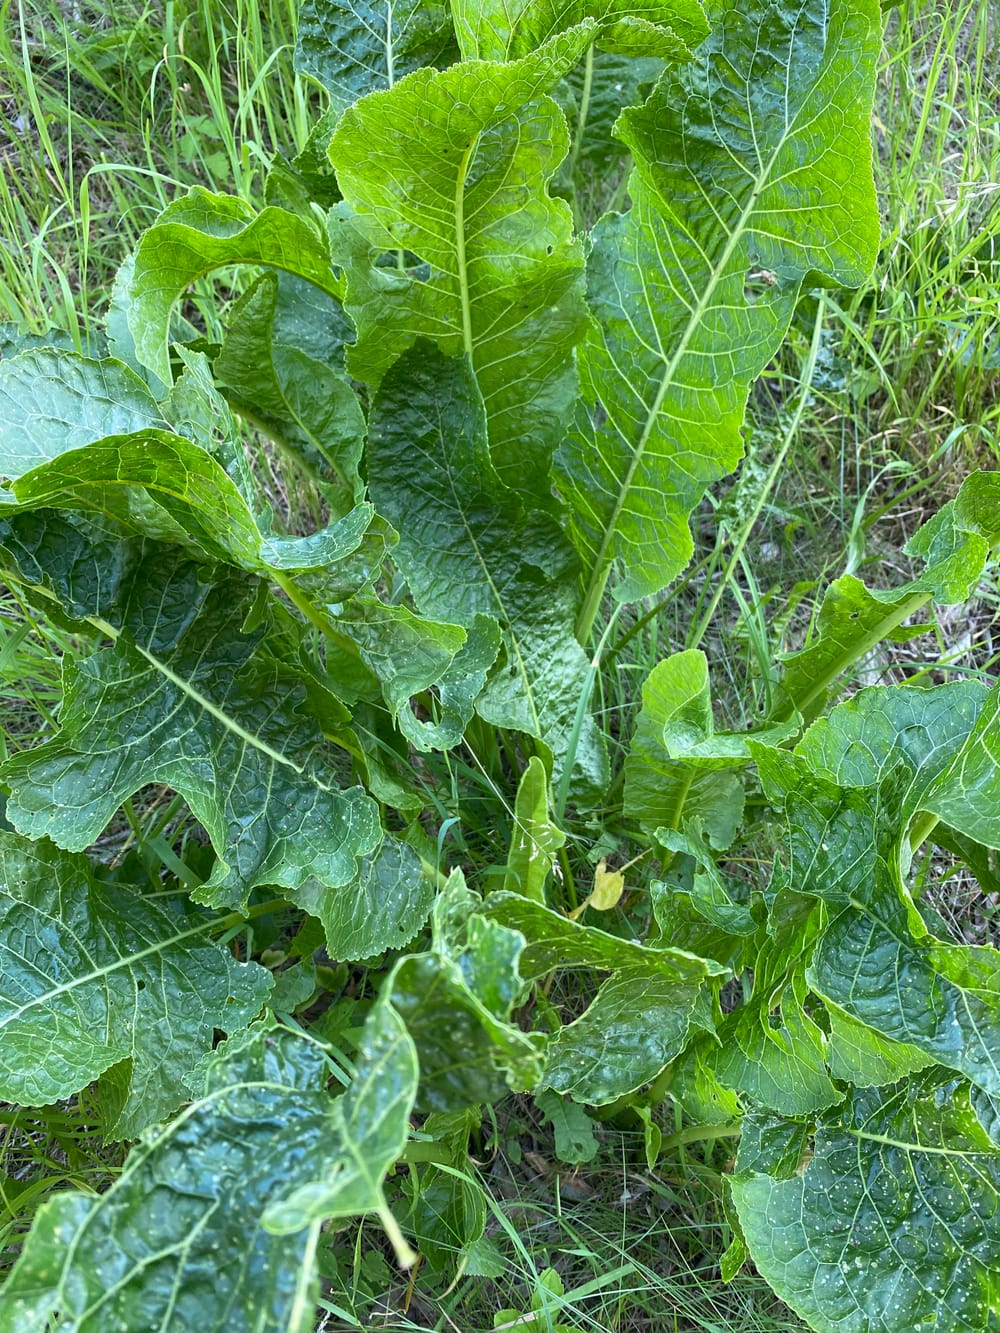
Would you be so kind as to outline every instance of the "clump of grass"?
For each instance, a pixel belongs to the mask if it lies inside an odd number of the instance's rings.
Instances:
[[[196,183],[261,203],[264,176],[275,153],[295,154],[304,143],[317,112],[316,95],[291,69],[296,16],[293,0],[278,0],[262,6],[243,1],[169,0],[162,6],[137,0],[63,6],[59,0],[5,0],[0,10],[0,259],[0,316],[39,333],[54,327],[66,330],[81,350],[92,344],[119,263],[148,223],[176,193]]]
[[[684,1160],[667,1157],[651,1171],[644,1162],[641,1135],[601,1126],[601,1150],[595,1161],[581,1168],[561,1167],[552,1157],[551,1144],[528,1110],[515,1100],[498,1110],[501,1140],[476,1177],[487,1192],[486,1250],[493,1261],[480,1268],[483,1250],[474,1257],[456,1251],[451,1271],[438,1277],[423,1268],[404,1281],[376,1257],[365,1264],[353,1260],[358,1233],[352,1230],[338,1236],[328,1267],[328,1291],[320,1303],[327,1319],[317,1327],[331,1331],[377,1327],[413,1333],[487,1333],[497,1327],[545,1333],[566,1329],[590,1333],[799,1333],[805,1326],[776,1299],[763,1281],[748,1271],[729,1284],[722,1282],[717,1260],[730,1237],[720,1194],[727,1150],[713,1145],[699,1155],[697,1145]],[[474,1272],[453,1278],[467,1260]]]

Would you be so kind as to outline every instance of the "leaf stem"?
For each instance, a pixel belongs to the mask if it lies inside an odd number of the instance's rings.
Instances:
[[[387,1205],[383,1205],[376,1212],[395,1253],[397,1261],[402,1269],[409,1269],[414,1265],[418,1257],[405,1238],[399,1224]]]
[[[584,64],[584,74],[575,132],[566,170],[569,183],[572,193],[574,218],[576,230],[581,233],[584,229],[584,224],[575,183],[575,176],[583,139],[589,114],[594,71],[594,44],[587,48]]]
[[[614,609],[591,660],[578,700],[572,729],[568,743],[565,762],[556,796],[554,813],[558,823],[562,823],[568,798],[569,786],[583,727],[589,710],[589,706],[604,651],[622,608],[620,602]]]
[[[284,910],[290,909],[293,905],[283,899],[275,899],[260,904],[256,904],[243,911],[236,911],[212,921],[209,925],[206,934],[223,933],[227,930],[241,926],[252,920]]]
[[[728,564],[702,617],[686,646],[690,649],[699,647],[723,597],[763,508],[775,485],[789,450],[795,438],[811,393],[811,388],[820,349],[825,311],[824,303],[819,300],[809,350],[800,383],[800,390],[795,410],[785,430],[781,445],[760,489],[751,513],[747,516],[732,551]]]
[[[919,813],[914,820],[909,833],[908,841],[911,855],[925,842],[939,822],[939,816],[926,811]]]
[[[691,1125],[663,1139],[661,1145],[661,1153],[674,1147],[678,1147],[693,1143],[716,1140],[721,1138],[740,1137],[743,1122],[737,1120],[723,1123],[704,1125]]]
[[[790,701],[800,712],[804,712],[816,699],[822,697],[828,686],[850,666],[861,658],[904,621],[932,601],[933,593],[929,591],[913,594],[898,607],[879,621],[873,630],[849,649],[836,658],[829,668],[819,675],[805,694]]]
[[[569,896],[572,911],[576,910],[579,904],[579,898],[576,886],[575,878],[565,845],[558,849],[558,858],[563,877]]]
[[[576,639],[582,646],[588,640],[611,572],[611,562],[609,561],[596,570],[589,583],[583,604],[578,615],[575,628]]]

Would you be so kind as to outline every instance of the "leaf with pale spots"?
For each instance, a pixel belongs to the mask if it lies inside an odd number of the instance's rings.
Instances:
[[[991,1333],[996,1327],[1000,1249],[1000,1155],[974,1112],[968,1085],[937,1070],[891,1088],[855,1091],[842,1115],[830,1112],[816,1123],[810,1150],[797,1170],[782,1169],[780,1155],[768,1161],[758,1141],[752,1164],[745,1164],[742,1146],[731,1186],[740,1221],[755,1264],[781,1297],[819,1333],[886,1333],[890,1330],[947,1330],[951,1333]]]
[[[353,1078],[344,1094],[332,1099],[327,1089],[330,1071],[321,1045],[272,1023],[257,1025],[218,1048],[190,1081],[195,1099],[169,1124],[145,1133],[106,1194],[62,1192],[43,1205],[5,1289],[0,1315],[0,1333],[23,1333],[58,1326],[62,1333],[105,1333],[109,1330],[172,1329],[224,1333],[252,1327],[262,1333],[307,1333],[314,1328],[318,1283],[315,1255],[323,1219],[382,1213],[405,1258],[411,1257],[383,1202],[382,1177],[405,1145],[416,1082],[414,1048],[397,1016],[381,1003],[365,1025]]]

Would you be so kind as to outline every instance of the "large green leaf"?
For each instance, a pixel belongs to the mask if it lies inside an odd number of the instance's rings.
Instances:
[[[887,1089],[855,1092],[842,1115],[832,1111],[817,1124],[811,1156],[795,1164],[755,1160],[749,1171],[739,1160],[732,1188],[742,1228],[756,1266],[785,1301],[821,1333],[898,1333],[902,1330],[946,1329],[955,1333],[993,1333],[1000,1308],[1000,1154],[973,1109],[967,1085],[937,1072]]]
[[[896,1043],[911,1047],[970,1078],[988,1092],[1000,1097],[1000,952],[987,946],[978,947],[949,944],[929,934],[914,939],[903,907],[886,893],[862,913],[854,909],[841,913],[827,927],[807,974],[811,988],[853,1017]]]
[[[788,820],[787,881],[799,892],[822,898],[830,916],[806,973],[810,987],[846,1014],[893,1042],[909,1046],[961,1072],[993,1094],[1000,1092],[1000,954],[995,949],[951,944],[937,938],[913,902],[902,875],[909,862],[907,837],[912,813],[927,805],[927,793],[944,789],[980,713],[990,722],[995,702],[979,683],[966,682],[927,690],[907,686],[866,691],[814,726],[793,754],[754,747],[766,792]],[[980,766],[984,779],[990,771],[986,761]]]
[[[551,37],[589,18],[597,22],[595,38],[599,45],[629,55],[647,55],[683,59],[690,58],[690,48],[704,39],[709,29],[699,0],[589,0],[493,0],[453,0],[452,7],[460,49],[465,59],[513,60],[536,50]]]
[[[571,131],[571,151],[556,177],[557,186],[568,188],[576,202],[578,216],[587,224],[602,215],[608,208],[628,167],[628,152],[624,144],[612,137],[612,128],[624,107],[635,105],[646,99],[663,69],[663,61],[652,57],[636,58],[592,49],[586,58],[557,85],[552,94],[562,107]]]
[[[376,386],[394,360],[419,337],[433,338],[445,353],[469,357],[485,403],[494,462],[506,483],[541,501],[546,494],[549,456],[563,433],[577,388],[571,349],[584,333],[583,262],[567,204],[550,198],[545,187],[567,151],[566,121],[554,102],[542,95],[574,64],[593,32],[593,24],[583,23],[515,63],[467,62],[441,72],[420,69],[387,91],[366,98],[344,114],[331,143],[331,154],[344,196],[353,211],[332,221],[333,250],[345,265],[348,284],[346,305],[358,328],[358,344],[348,353],[348,369],[358,378]],[[377,256],[398,254],[398,263],[376,264]]]
[[[257,1015],[272,984],[269,974],[254,963],[240,964],[207,937],[213,920],[204,913],[182,910],[168,899],[146,897],[126,886],[97,882],[85,857],[66,854],[44,840],[33,844],[12,833],[0,835],[0,1099],[33,1107],[68,1098],[117,1063],[125,1062],[126,1101],[112,1128],[117,1137],[131,1137],[174,1110],[186,1096],[185,1078],[200,1056],[212,1049],[214,1028],[233,1033]]]
[[[910,781],[898,786],[900,825],[914,812],[925,808],[928,792],[950,771],[969,742],[987,698],[987,687],[977,680],[967,680],[931,689],[891,686],[862,689],[811,726],[797,746],[795,753],[805,758],[815,773],[843,787],[873,787],[884,781],[897,766],[904,765]]]
[[[0,361],[0,477],[15,478],[62,453],[113,435],[126,435],[146,429],[170,429],[144,382],[121,361],[91,359],[45,346]]]
[[[356,646],[364,663],[379,679],[385,700],[394,716],[408,710],[409,700],[442,679],[466,641],[466,634],[461,627],[418,616],[406,606],[386,605],[372,597],[358,597],[330,617],[331,626]],[[336,666],[328,653],[328,664],[336,676]]]
[[[913,1047],[893,1041],[845,1014],[835,1006],[828,1005],[830,1031],[827,1046],[827,1062],[832,1078],[861,1087],[877,1086],[895,1082],[933,1063],[930,1057]]]
[[[330,1111],[330,1129],[338,1152],[332,1164],[278,1200],[269,1203],[263,1215],[263,1225],[270,1233],[293,1234],[324,1219],[376,1213],[384,1220],[392,1238],[398,1241],[398,1230],[392,1222],[382,1189],[384,1177],[403,1152],[409,1133],[409,1121],[417,1093],[418,1069],[416,1049],[401,1018],[384,998],[376,1005],[362,1032],[353,1079],[345,1093],[335,1101]]]
[[[994,686],[964,744],[947,769],[939,775],[922,803],[926,809],[943,820],[960,834],[990,848],[1000,848],[1000,689]]]
[[[609,972],[625,967],[663,967],[668,975],[676,976],[688,969],[690,975],[722,975],[726,970],[716,963],[667,946],[654,947],[635,939],[619,937],[596,927],[583,925],[542,904],[508,892],[490,894],[481,909],[483,915],[523,935],[526,941],[519,963],[521,975],[528,981],[543,977],[557,968],[592,968]]]
[[[387,834],[378,850],[363,859],[359,879],[346,894],[331,894],[318,883],[297,895],[300,904],[323,921],[329,949],[340,959],[361,960],[373,958],[390,949],[398,949],[408,945],[427,920],[436,895],[435,879],[424,866],[418,853],[407,844]]]
[[[571,1097],[578,1102],[595,1106],[610,1103],[654,1080],[659,1072],[682,1051],[693,1031],[708,1026],[707,1012],[700,1003],[704,994],[704,976],[687,963],[672,974],[667,960],[655,967],[622,967],[602,984],[583,1015],[560,1029],[550,1041],[541,1086]]]
[[[105,1333],[106,1329],[158,1329],[165,1333],[227,1333],[252,1328],[262,1333],[307,1333],[315,1327],[315,1257],[322,1218],[382,1211],[381,1178],[405,1142],[416,1077],[413,1048],[397,1017],[383,1004],[376,1009],[363,1034],[354,1080],[342,1097],[332,1101],[326,1089],[329,1073],[321,1046],[297,1033],[261,1024],[222,1045],[208,1060],[190,1105],[166,1127],[146,1133],[107,1194],[60,1193],[44,1204],[5,1290],[0,1312],[1,1333]]]
[[[53,508],[89,512],[118,521],[124,531],[185,546],[208,560],[218,560],[260,573],[321,569],[328,578],[326,567],[354,555],[363,546],[374,511],[362,502],[325,528],[307,537],[285,537],[263,533],[239,486],[207,451],[183,436],[149,428],[128,436],[111,436],[64,453],[25,472],[12,484],[11,495],[20,510]]]
[[[65,697],[57,736],[7,761],[2,777],[12,790],[6,813],[17,829],[31,837],[46,835],[65,848],[82,849],[97,839],[120,804],[149,782],[164,782],[182,794],[208,833],[219,859],[199,898],[214,905],[244,906],[254,885],[275,885],[292,892],[315,883],[332,891],[322,896],[316,910],[333,924],[339,915],[334,890],[357,880],[359,858],[377,847],[381,834],[375,804],[358,788],[340,792],[320,762],[321,730],[308,708],[305,682],[292,666],[280,660],[288,650],[282,643],[269,652],[265,625],[247,634],[241,628],[258,600],[252,581],[234,577],[208,583],[202,567],[178,561],[156,548],[138,569],[116,642],[86,658],[65,662]]]
[[[172,310],[184,292],[196,280],[221,267],[237,264],[262,265],[298,275],[334,296],[340,295],[339,282],[331,266],[325,236],[297,215],[272,206],[258,213],[240,199],[194,187],[187,195],[170,203],[142,236],[136,254],[128,294],[127,320],[138,360],[169,385],[171,377],[168,347]]]
[[[292,450],[319,479],[340,482],[347,505],[359,497],[358,464],[363,446],[365,423],[359,400],[343,374],[343,349],[353,334],[338,302],[319,289],[289,273],[263,273],[234,308],[227,322],[227,334],[213,367],[215,378],[235,408],[271,437]]]
[[[368,448],[369,482],[377,508],[401,531],[397,559],[420,610],[469,626],[481,615],[490,615],[503,626],[508,664],[491,682],[476,706],[482,716],[496,725],[517,728],[543,740],[552,752],[557,772],[574,762],[578,788],[590,793],[603,787],[607,763],[598,731],[589,715],[578,733],[575,754],[570,754],[580,696],[589,683],[587,658],[572,636],[574,555],[551,516],[529,512],[521,498],[505,487],[493,469],[486,441],[483,405],[466,361],[447,357],[426,343],[403,356],[383,382],[372,410]]]
[[[518,967],[526,980],[538,979],[558,967],[593,968],[611,973],[583,1015],[560,1030],[550,1041],[541,1085],[590,1104],[606,1104],[652,1080],[682,1050],[693,1031],[710,1025],[705,989],[705,979],[725,973],[721,965],[675,948],[655,948],[570,920],[540,903],[506,891],[489,896],[481,910],[485,916],[524,938]]]
[[[402,1017],[416,1045],[420,1063],[420,1104],[425,1110],[450,1111],[496,1100],[511,1088],[520,1092],[535,1087],[542,1069],[542,1038],[522,1032],[511,1020],[511,1011],[524,983],[518,966],[525,939],[518,933],[474,913],[480,902],[467,888],[460,871],[454,871],[434,907],[432,950],[399,960],[389,977],[385,991]]]
[[[588,295],[596,322],[579,354],[585,406],[557,460],[557,483],[572,509],[572,531],[586,570],[580,632],[590,628],[613,561],[624,562],[616,596],[624,602],[657,593],[685,566],[692,549],[687,517],[710,483],[734,468],[742,452],[740,433],[749,385],[768,363],[785,335],[803,280],[858,284],[876,258],[878,227],[871,170],[870,113],[882,24],[876,0],[809,0],[805,5],[708,6],[713,31],[691,63],[668,70],[645,106],[624,111],[616,130],[635,158],[629,213],[608,215],[596,226],[588,268]]]
[[[339,112],[366,94],[391,87],[400,77],[425,64],[433,64],[446,52],[451,32],[445,5],[424,0],[320,0],[305,0],[298,6],[298,31],[295,59],[296,71],[312,75],[328,90],[334,110]]]
[[[800,965],[786,978],[784,952],[765,946],[754,961],[753,993],[749,1001],[725,1017],[718,1027],[719,1046],[706,1055],[705,1064],[723,1086],[737,1091],[751,1102],[791,1115],[808,1115],[839,1102],[843,1097],[831,1081],[825,1069],[826,1046],[823,1033],[805,1010],[806,987]]]

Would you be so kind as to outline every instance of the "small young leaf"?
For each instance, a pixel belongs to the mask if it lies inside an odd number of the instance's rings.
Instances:
[[[595,1135],[593,1122],[579,1104],[549,1089],[542,1089],[535,1094],[536,1105],[552,1126],[555,1139],[555,1152],[559,1161],[571,1165],[579,1165],[589,1162],[596,1156],[599,1146]]]
[[[543,763],[536,755],[531,757],[518,785],[514,811],[514,823],[503,889],[544,904],[546,883],[557,852],[565,843],[565,834],[552,822],[550,814],[548,780]]]
[[[460,871],[454,871],[439,897],[434,910],[434,938],[431,952],[400,959],[389,978],[386,992],[406,1023],[420,1056],[420,1106],[433,1111],[450,1111],[496,1100],[509,1088],[522,1091],[535,1087],[541,1068],[541,1037],[525,1034],[509,1020],[512,1007],[523,985],[518,964],[525,940],[517,933],[472,913],[478,902],[466,887]]]
[[[706,658],[696,651],[677,654],[657,664],[645,681],[635,734],[625,762],[624,811],[653,836],[658,828],[679,830],[684,822],[697,818],[715,848],[728,848],[741,821],[744,798],[742,784],[733,769],[749,761],[749,752],[741,756],[739,752],[708,759],[672,758],[666,735],[703,738],[712,736],[714,729]]]

